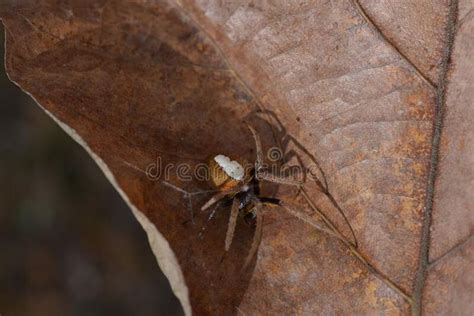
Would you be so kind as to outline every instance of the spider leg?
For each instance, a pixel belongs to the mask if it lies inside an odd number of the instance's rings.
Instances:
[[[261,242],[263,230],[263,215],[262,204],[259,199],[256,198],[255,201],[254,211],[256,215],[256,228],[251,247],[248,254],[244,264],[243,269],[245,269],[248,265],[255,255]]]
[[[302,221],[319,230],[339,239],[342,239],[339,235],[335,233],[331,230],[321,225],[310,216],[303,212],[304,211],[297,210],[291,207],[287,206],[284,202],[280,201],[279,206],[281,206],[286,212]],[[345,242],[344,238],[343,241]]]
[[[261,173],[258,175],[259,179],[271,182],[289,185],[297,186],[299,190],[303,195],[305,199],[313,210],[323,219],[327,227],[332,229],[330,230],[324,230],[327,232],[332,230],[337,231],[337,230],[325,215],[319,210],[316,207],[310,199],[303,185],[304,183],[295,180],[277,176],[272,174],[266,173]],[[335,207],[337,211],[342,217],[349,229],[351,234],[354,241],[353,245],[357,248],[358,242],[354,230],[347,217],[335,199],[329,193],[322,191],[329,199]],[[334,235],[345,242],[347,242],[342,236],[339,232],[331,234]],[[307,216],[303,212],[303,216]]]
[[[258,179],[261,180],[282,184],[290,185],[300,187],[304,184],[303,182],[293,179],[285,177],[281,177],[270,173],[263,172],[258,174]]]
[[[221,199],[230,194],[238,192],[241,189],[240,186],[236,186],[222,191],[218,193],[213,196],[201,207],[201,211],[203,211],[207,209]]]
[[[231,245],[234,235],[236,224],[237,218],[239,211],[240,200],[236,198],[233,199],[233,200],[230,217],[229,220],[228,227],[226,235],[225,244],[225,250],[228,251]]]
[[[253,136],[255,143],[256,148],[256,152],[255,171],[258,172],[263,166],[263,154],[260,137],[259,136],[253,127],[251,127],[248,123],[247,125]]]
[[[339,239],[342,239],[345,243],[345,240],[341,237],[328,228],[322,226],[317,222],[313,218],[302,211],[297,210],[289,207],[287,204],[280,200],[275,198],[262,197],[261,200],[263,204],[271,206],[279,206],[285,210],[286,212],[302,221],[319,230]]]
[[[214,216],[220,205],[220,203],[217,203],[210,214],[202,228],[201,231],[198,236],[200,238],[202,238],[203,233],[204,235],[205,230],[207,227],[207,225]]]

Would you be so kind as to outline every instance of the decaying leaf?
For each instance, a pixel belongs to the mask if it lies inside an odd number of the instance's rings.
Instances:
[[[474,1],[453,1],[234,1],[203,0],[49,1],[12,1],[0,7],[0,13],[6,29],[6,65],[10,78],[30,94],[60,125],[88,150],[129,205],[147,232],[154,252],[186,314],[347,314],[467,313],[473,310],[473,197],[470,193],[474,182],[472,128],[474,113],[470,104],[473,96],[474,67],[471,63]],[[230,252],[224,253],[224,242],[229,210],[221,210],[209,224],[202,240],[197,237],[208,215],[198,211],[212,190],[205,181],[177,174],[177,165],[196,169],[218,153],[251,163],[255,160],[254,144],[244,120],[257,129],[266,150],[277,146],[282,148],[290,163],[317,164],[316,185],[309,183],[302,193],[282,186],[263,188],[267,192],[308,210],[308,214],[320,210],[348,242],[343,242],[318,231],[275,207],[265,213],[262,244],[251,268],[240,272],[253,237],[254,228],[239,219]],[[353,246],[349,226],[353,227],[359,247]],[[159,173],[157,166],[170,166],[170,172]],[[346,224],[339,210],[344,212],[351,226]]]

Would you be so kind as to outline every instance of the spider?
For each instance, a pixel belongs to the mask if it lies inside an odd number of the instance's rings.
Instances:
[[[247,124],[255,142],[256,152],[256,159],[252,169],[245,171],[242,164],[223,155],[218,155],[209,161],[210,176],[212,184],[220,191],[210,198],[200,209],[204,211],[215,205],[209,216],[206,223],[211,220],[221,204],[225,202],[231,202],[231,209],[225,241],[225,252],[229,251],[234,235],[237,220],[239,216],[247,220],[255,221],[256,228],[251,246],[244,264],[244,268],[248,265],[256,253],[261,242],[263,224],[264,206],[270,206],[279,207],[291,215],[299,219],[317,229],[339,238],[334,232],[320,225],[312,217],[301,211],[289,206],[283,201],[277,198],[271,197],[265,197],[260,195],[260,181],[266,181],[286,185],[301,187],[303,183],[286,177],[282,177],[272,174],[266,170],[263,164],[263,155],[261,141],[259,136],[253,127]],[[204,233],[205,225],[200,233]]]

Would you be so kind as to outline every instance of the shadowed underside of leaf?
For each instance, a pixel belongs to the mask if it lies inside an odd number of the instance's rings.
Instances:
[[[459,5],[459,18],[455,25],[458,5],[448,1],[376,1],[280,1],[155,1],[151,3],[128,1],[23,2],[0,7],[7,38],[6,66],[10,76],[43,107],[76,134],[76,138],[93,153],[147,230],[159,262],[187,313],[191,309],[197,314],[238,313],[250,314],[327,313],[420,313],[420,306],[431,312],[468,311],[473,282],[464,281],[459,271],[472,274],[473,200],[469,193],[473,183],[471,124],[474,114],[470,106],[474,70],[468,61],[473,49],[470,43],[472,2],[463,0]],[[166,182],[149,180],[144,171],[160,157],[162,166],[183,163],[195,167],[217,153],[250,162],[255,159],[254,143],[242,120],[246,119],[258,130],[265,148],[284,144],[285,152],[303,152],[284,136],[292,135],[319,161],[327,182],[327,193],[309,186],[308,194],[346,236],[350,236],[334,205],[343,209],[355,231],[363,264],[345,244],[317,231],[277,209],[266,211],[263,238],[255,264],[244,274],[239,273],[253,238],[253,228],[238,220],[231,251],[224,255],[224,241],[229,211],[220,211],[209,225],[202,240],[197,237],[207,215],[197,211],[210,195],[186,193],[210,190],[206,182],[179,178],[174,169]],[[306,206],[292,191],[279,188],[277,195],[288,202]],[[282,122],[283,131],[270,116],[255,113],[268,110]],[[453,44],[453,68],[447,72]]]

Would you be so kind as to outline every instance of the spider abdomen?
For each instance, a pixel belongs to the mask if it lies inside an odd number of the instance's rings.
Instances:
[[[209,168],[211,184],[215,187],[223,189],[229,188],[235,186],[245,179],[245,171],[243,166],[236,160],[232,160],[228,157],[224,155],[220,154],[210,159],[208,164]]]

